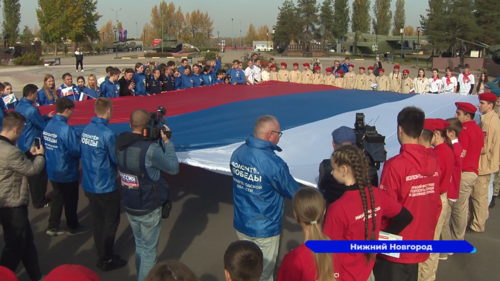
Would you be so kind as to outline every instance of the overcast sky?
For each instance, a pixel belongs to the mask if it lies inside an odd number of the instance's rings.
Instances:
[[[220,31],[220,37],[231,37],[232,29],[235,37],[239,36],[241,23],[241,32],[244,37],[250,23],[253,23],[256,27],[266,24],[270,27],[276,24],[276,19],[279,11],[278,8],[284,2],[280,0],[254,0],[250,1],[238,0],[179,0],[166,2],[173,2],[176,6],[181,6],[183,13],[197,9],[203,12],[207,12],[213,21],[214,33],[214,37]],[[136,22],[140,34],[143,26],[149,19],[152,7],[161,2],[154,0],[98,0],[97,8],[102,17],[97,24],[98,29],[109,20],[116,21],[116,13],[110,9],[123,9],[118,14],[118,20],[123,22],[124,28],[128,30],[130,36],[136,36],[137,29]],[[406,25],[419,26],[420,14],[426,14],[425,10],[428,6],[428,0],[406,0]],[[21,24],[20,31],[25,24],[31,27],[38,25],[38,21],[36,15],[36,11],[38,4],[38,0],[21,0]],[[396,0],[392,0],[391,6],[394,12]],[[352,12],[352,0],[349,0]],[[372,7],[375,0],[371,0]],[[322,3],[322,0],[318,0],[317,3]],[[231,19],[234,18],[233,25]]]

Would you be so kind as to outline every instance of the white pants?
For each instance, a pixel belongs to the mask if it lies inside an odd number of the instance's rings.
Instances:
[[[275,236],[266,238],[261,238],[251,237],[237,231],[236,232],[239,240],[246,240],[254,242],[260,248],[263,253],[263,272],[261,276],[260,281],[274,281],[274,272],[279,249],[280,239],[280,235]]]

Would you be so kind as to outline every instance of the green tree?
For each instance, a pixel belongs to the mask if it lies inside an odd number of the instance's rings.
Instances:
[[[30,45],[34,39],[34,35],[30,27],[26,25],[25,24],[22,34],[20,34],[20,38],[21,44],[26,45]]]
[[[352,27],[352,32],[359,32],[366,33],[370,32],[370,26],[371,18],[369,12],[370,4],[370,0],[357,0],[353,2]]]
[[[334,20],[335,22],[333,30],[333,34],[335,38],[340,38],[344,36],[348,31],[350,17],[349,19],[349,9],[348,0],[335,0],[334,5]]]
[[[303,35],[302,37],[307,45],[313,38],[313,36],[316,32],[318,21],[318,7],[315,0],[298,0],[297,7],[299,17],[302,27]]]
[[[5,38],[8,39],[11,45],[15,44],[19,35],[19,26],[21,18],[20,9],[21,5],[18,0],[3,0],[3,16],[4,18],[2,23],[3,33]]]
[[[325,0],[322,4],[320,9],[319,20],[323,39],[323,43],[324,45],[327,40],[331,40],[333,36],[333,32],[332,31],[334,27],[335,24],[334,19],[333,4],[332,0]]]
[[[87,39],[90,40],[95,40],[99,39],[99,32],[97,28],[97,22],[102,16],[97,11],[97,1],[91,0],[80,0],[82,1],[84,24],[83,29],[83,33],[79,35],[76,39],[77,42],[81,42]]]
[[[302,38],[302,34],[301,23],[297,20],[299,17],[298,12],[292,0],[285,0],[282,5],[282,7],[279,7],[279,13],[277,19],[277,23],[275,27],[275,31],[273,39],[276,45],[283,44],[288,44],[292,41],[298,41],[299,38]]]
[[[470,41],[474,41],[478,38],[477,29],[477,23],[474,14],[470,12],[474,10],[474,0],[450,0],[450,11],[448,21],[448,30],[450,47],[455,46],[458,42],[457,38],[464,39]]]
[[[405,18],[405,0],[397,0],[396,3],[396,9],[394,15],[393,28],[392,35],[395,36],[399,36],[401,35],[400,28],[404,28],[406,16]]]
[[[381,35],[389,35],[391,24],[392,12],[390,9],[390,0],[375,0],[374,8],[374,18],[372,22],[373,28],[375,33]]]
[[[498,44],[500,43],[500,18],[498,15],[498,11],[500,11],[500,1],[496,0],[475,0],[475,14],[478,26],[477,32],[478,38],[481,42],[489,45]]]
[[[435,49],[439,51],[447,49],[448,45],[447,40],[448,40],[447,29],[446,31],[447,21],[448,7],[449,5],[445,4],[445,0],[429,0],[428,5],[427,12],[426,16],[421,15],[421,19],[420,22],[422,30],[426,35],[429,39],[430,45]]]

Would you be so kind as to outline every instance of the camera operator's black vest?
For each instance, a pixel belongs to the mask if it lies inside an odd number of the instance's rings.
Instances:
[[[149,148],[153,142],[149,141],[139,141],[121,151],[116,148],[116,154],[121,181],[122,192],[122,196],[126,212],[131,215],[138,216],[146,215],[160,207],[168,198],[168,186],[164,178],[160,176],[157,182],[150,178],[146,169],[146,155]]]

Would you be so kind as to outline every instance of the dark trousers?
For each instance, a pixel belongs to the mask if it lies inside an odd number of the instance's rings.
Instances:
[[[377,257],[373,271],[376,280],[393,281],[418,281],[418,263],[414,264],[407,264],[395,263],[379,257]]]
[[[83,70],[83,60],[77,60],[76,63],[76,70],[78,70],[78,66],[80,65],[80,69]]]
[[[91,229],[93,229],[95,245],[97,251],[97,255],[100,260],[109,261],[112,257],[115,238],[120,219],[120,194],[118,190],[109,193],[97,194],[86,192],[84,193],[89,200],[89,206],[93,221]]]
[[[48,183],[48,179],[45,167],[45,165],[43,169],[39,174],[32,176],[27,177],[31,196],[32,205],[36,208],[40,208],[44,206],[46,199],[45,195],[47,190]],[[31,160],[35,157],[28,151],[24,153],[28,158]]]
[[[38,281],[42,278],[38,260],[38,254],[34,242],[33,234],[28,217],[28,210],[26,206],[22,207],[10,208],[0,208],[0,224],[2,225],[5,244],[0,260],[0,265],[10,269],[11,271],[15,272],[21,260],[30,279]]]
[[[48,229],[55,228],[60,225],[60,221],[62,213],[64,207],[65,215],[66,219],[68,228],[75,229],[79,226],[79,222],[77,217],[77,213],[79,194],[79,183],[78,181],[66,183],[60,183],[52,181],[51,182],[54,190],[52,200],[49,219],[49,224]]]

